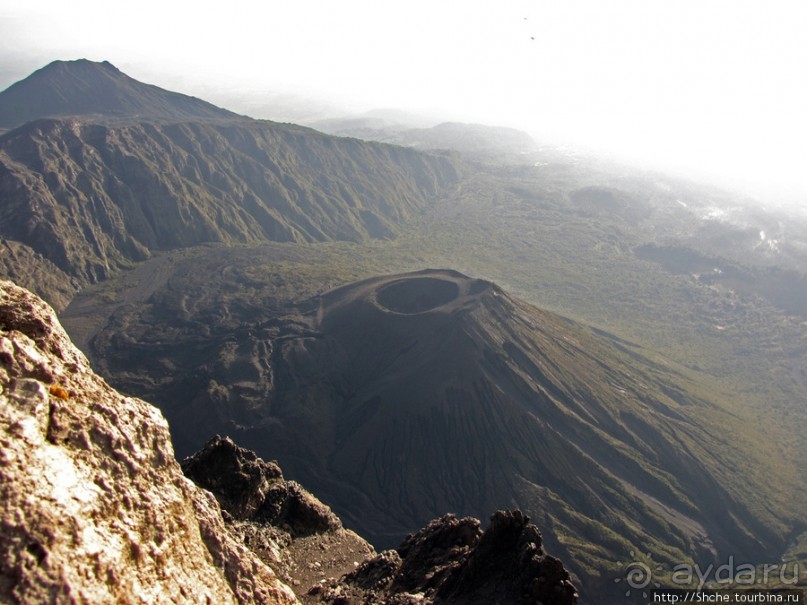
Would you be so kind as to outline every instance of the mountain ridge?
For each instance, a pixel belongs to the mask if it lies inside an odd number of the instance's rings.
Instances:
[[[518,163],[527,162],[538,149],[536,142],[528,133],[512,128],[471,123],[451,122],[442,122],[429,127],[415,127],[407,123],[397,123],[368,115],[352,118],[336,118],[310,122],[311,126],[330,134],[401,145],[421,150],[438,149],[449,149],[461,152],[463,156],[488,162],[498,162],[505,158]]]
[[[214,119],[183,113],[187,99],[179,94],[179,110],[170,111],[177,99],[169,95],[167,111],[159,104],[151,111],[164,112],[160,121],[144,119],[127,106],[128,119],[109,122],[96,116],[48,117],[40,116],[0,136],[0,193],[5,201],[0,212],[0,237],[17,243],[34,254],[5,255],[6,270],[18,279],[43,273],[48,260],[80,287],[97,282],[160,251],[206,243],[241,245],[271,241],[308,242],[394,238],[399,224],[454,188],[463,170],[459,161],[446,154],[426,154],[400,147],[332,137],[307,128],[253,120],[227,113]],[[66,80],[78,68],[126,78],[110,65],[82,63],[58,65]],[[23,283],[57,303],[65,298],[65,292],[32,279]],[[47,96],[47,87],[36,87],[41,74],[18,83]],[[0,94],[0,104],[16,90],[14,86]],[[132,80],[137,90],[153,91],[146,85]]]

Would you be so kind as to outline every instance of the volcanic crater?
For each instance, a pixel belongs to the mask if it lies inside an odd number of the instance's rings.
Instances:
[[[414,278],[397,280],[383,286],[376,291],[375,299],[381,308],[400,314],[418,314],[430,311],[448,304],[456,299],[461,292],[457,282],[427,277]]]

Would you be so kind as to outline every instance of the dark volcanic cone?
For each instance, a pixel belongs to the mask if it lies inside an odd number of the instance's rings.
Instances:
[[[148,391],[149,397],[162,402],[181,454],[197,447],[212,432],[226,432],[263,457],[276,458],[289,475],[312,489],[350,526],[380,547],[392,546],[409,531],[446,512],[481,517],[491,510],[519,507],[529,513],[544,530],[547,550],[564,558],[579,575],[612,584],[620,561],[631,561],[631,552],[652,552],[654,559],[670,569],[683,561],[713,562],[730,554],[753,561],[768,555],[777,537],[748,510],[748,503],[731,490],[731,469],[742,455],[721,436],[740,421],[687,391],[684,380],[665,368],[572,322],[513,299],[495,285],[450,271],[423,272],[375,278],[332,290],[285,314],[228,337],[212,358],[210,349],[195,348],[193,376]]]
[[[658,388],[567,321],[514,300],[492,284],[449,272],[432,271],[369,280],[324,294],[311,316],[315,333],[281,341],[273,356],[276,390],[268,413],[281,421],[275,438],[284,441],[281,430],[302,446],[286,452],[299,457],[299,472],[317,474],[318,482],[332,484],[333,499],[338,502],[358,487],[370,508],[354,509],[349,518],[382,543],[404,530],[391,523],[390,512],[416,526],[440,511],[478,512],[529,500],[542,502],[538,510],[552,509],[558,501],[579,515],[618,510],[621,518],[647,517],[638,533],[668,525],[680,545],[696,541],[705,549],[715,548],[703,523],[722,523],[724,508],[733,504],[722,494],[696,452],[686,447],[712,438],[687,412],[698,401],[677,402],[663,395]],[[250,431],[256,443],[263,441],[267,426]],[[618,534],[637,532],[622,523],[615,523]],[[701,512],[717,505],[709,522]]]

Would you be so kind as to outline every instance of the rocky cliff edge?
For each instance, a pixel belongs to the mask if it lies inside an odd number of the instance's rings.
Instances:
[[[7,281],[0,281],[0,603],[298,603],[291,590],[279,581],[274,572],[227,532],[216,499],[184,477],[172,450],[167,423],[157,409],[142,401],[120,395],[92,372],[85,357],[72,345],[50,309],[41,299]]]

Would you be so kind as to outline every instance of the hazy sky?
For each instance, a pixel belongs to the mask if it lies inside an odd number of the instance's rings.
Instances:
[[[390,107],[429,110],[447,117],[516,126],[652,161],[807,192],[807,0],[539,0],[465,1],[417,0],[395,3],[364,0],[226,1],[103,2],[92,0],[0,0],[0,89],[53,59],[107,59],[133,77],[201,97],[213,88],[225,93],[242,90],[297,93],[363,109]]]

